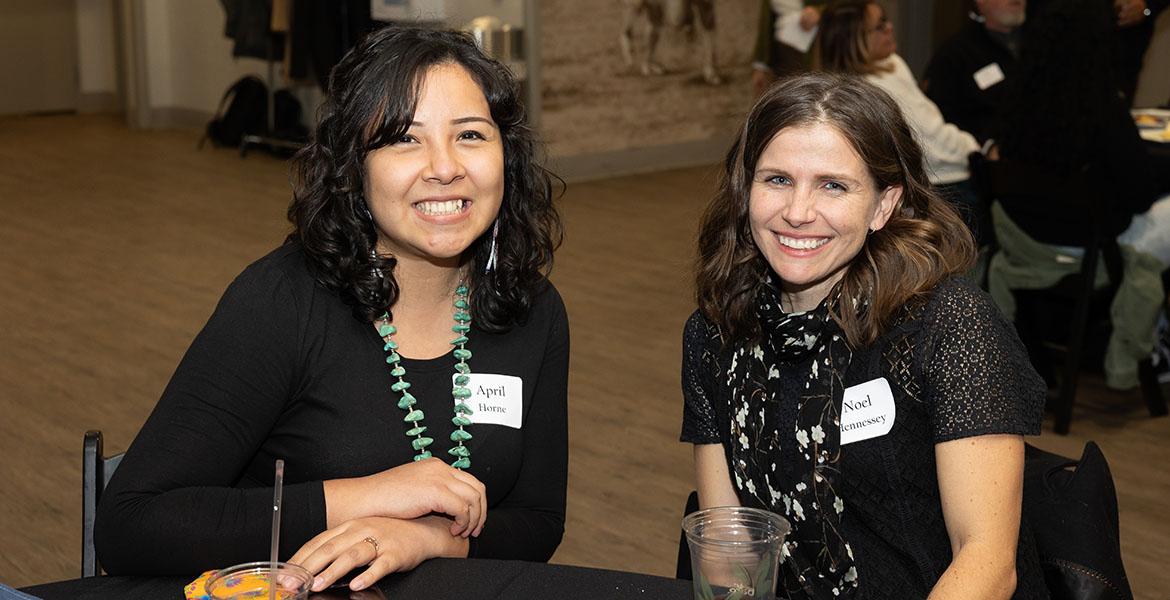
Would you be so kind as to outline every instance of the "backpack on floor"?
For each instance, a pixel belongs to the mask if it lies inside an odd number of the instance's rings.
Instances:
[[[302,122],[302,107],[300,102],[293,93],[286,89],[281,89],[274,92],[274,127],[270,135],[283,140],[301,143],[307,143],[309,136],[309,130]]]
[[[226,146],[235,147],[240,146],[243,136],[250,134],[265,134],[267,127],[267,85],[257,77],[249,75],[238,80],[227,90],[221,100],[215,117],[207,124],[204,141],[210,139],[215,146],[220,147]]]

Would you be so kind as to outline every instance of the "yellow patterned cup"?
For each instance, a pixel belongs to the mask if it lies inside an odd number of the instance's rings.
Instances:
[[[272,587],[276,586],[274,597],[280,600],[303,600],[307,598],[312,580],[311,574],[302,567],[289,563],[277,562],[273,571],[271,562],[253,562],[233,566],[219,571],[207,581],[206,588],[209,597],[213,600],[263,600],[273,597]]]

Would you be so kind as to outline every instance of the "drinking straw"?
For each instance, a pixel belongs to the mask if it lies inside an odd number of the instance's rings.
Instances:
[[[269,600],[276,600],[276,592],[277,584],[276,577],[280,528],[280,514],[282,499],[282,489],[284,473],[284,462],[281,458],[275,461],[275,474],[272,527],[270,557]]]

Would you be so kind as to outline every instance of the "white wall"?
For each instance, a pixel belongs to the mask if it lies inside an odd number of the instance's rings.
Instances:
[[[212,113],[228,86],[243,75],[255,74],[266,80],[268,64],[263,60],[231,57],[232,41],[223,36],[225,16],[218,0],[148,0],[144,3],[150,107],[155,108],[173,108]],[[486,14],[496,14],[505,22],[520,25],[524,23],[524,0],[447,0],[448,24],[458,26],[475,17]],[[305,106],[307,116],[311,115],[314,103],[310,100]],[[284,85],[278,67],[276,74],[278,86]],[[109,1],[105,0],[78,0],[83,1]]]
[[[226,88],[238,78],[250,72],[265,77],[266,62],[256,59],[234,59],[231,55],[232,42],[223,35],[225,16],[218,0],[146,0],[140,3],[144,39],[148,106],[152,109],[178,109],[203,113],[213,112]],[[78,35],[79,91],[83,94],[117,93],[117,53],[115,41],[114,0],[76,0]]]
[[[231,41],[223,36],[224,14],[218,0],[148,0],[143,2],[146,37],[150,107],[182,108],[207,113],[214,111],[223,91],[234,81],[249,72],[265,77],[266,65],[262,60],[231,58]],[[117,93],[113,0],[76,0],[77,13],[79,90],[82,94]],[[1146,58],[1146,66],[1136,95],[1139,106],[1162,104],[1170,97],[1170,9],[1161,14],[1155,36]],[[448,23],[455,28],[478,15],[495,14],[504,21],[519,25],[524,24],[523,0],[447,0]]]
[[[79,93],[86,94],[117,93],[116,56],[114,36],[113,0],[76,0]]]
[[[145,36],[143,52],[145,59],[147,90],[147,106],[152,107],[172,106],[174,102],[174,94],[172,88],[172,45],[170,27],[170,0],[154,0],[142,3],[141,21]]]
[[[460,28],[468,22],[478,16],[491,15],[497,16],[502,22],[516,26],[524,26],[524,7],[523,0],[447,0],[446,4],[447,18],[447,25],[453,28]]]
[[[207,113],[214,112],[225,90],[241,76],[252,73],[266,78],[267,62],[257,59],[231,57],[232,41],[223,35],[225,16],[218,0],[149,0],[145,5],[146,52],[149,89],[149,103],[152,108],[174,108]]]
[[[260,59],[231,57],[232,42],[223,35],[225,16],[219,0],[144,0],[139,3],[143,30],[148,104],[150,109],[177,110],[181,112],[210,114],[214,112],[224,92],[235,81],[248,73],[267,79],[267,63]],[[85,93],[117,93],[117,59],[114,32],[114,0],[76,0],[78,29],[78,49],[80,92]],[[449,25],[456,28],[479,15],[494,14],[506,23],[524,25],[524,0],[448,0],[446,4]],[[307,114],[311,114],[316,99],[313,93],[300,94]],[[285,85],[277,67],[276,76],[278,86]]]

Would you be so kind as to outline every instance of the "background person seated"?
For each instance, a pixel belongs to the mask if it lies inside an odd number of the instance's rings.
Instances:
[[[807,70],[809,66],[806,52],[780,41],[778,35],[780,20],[799,12],[799,24],[801,29],[807,32],[811,31],[816,27],[819,20],[819,8],[824,5],[822,0],[761,0],[756,43],[753,51],[752,74],[753,97],[759,97],[776,79]]]
[[[1114,77],[1114,17],[1109,5],[1096,0],[1063,0],[1049,3],[1034,19],[1024,48],[1019,73],[1004,106],[1001,132],[997,135],[999,156],[1006,160],[1033,166],[1036,177],[1052,181],[1052,191],[1059,190],[1063,182],[1089,173],[1089,182],[1106,193],[1107,216],[1100,225],[1103,234],[1117,239],[1124,262],[1123,277],[1111,308],[1113,331],[1107,350],[1105,364],[1106,384],[1123,390],[1137,386],[1137,362],[1151,354],[1157,314],[1166,301],[1160,273],[1170,264],[1170,195],[1170,187],[1159,181]],[[1008,260],[1022,261],[1008,249],[1010,237],[1016,228],[1054,253],[1075,253],[1091,225],[1088,207],[1073,204],[1073,198],[1056,193],[1024,198],[1000,198],[1000,204],[1013,226],[995,228]],[[1045,287],[1042,280],[1057,280],[1064,275],[1051,262],[1033,274],[1018,277],[1032,280],[1032,288]],[[1011,308],[1011,298],[995,293],[999,305]],[[991,267],[992,290],[996,289],[997,268]]]
[[[926,68],[923,87],[928,97],[936,104],[947,121],[970,133],[983,143],[997,128],[993,121],[999,117],[1008,81],[1015,76],[1022,41],[1022,30],[1025,20],[1026,0],[974,0],[975,11],[962,29],[939,47]]]
[[[1144,58],[1153,37],[1156,22],[1160,13],[1170,5],[1170,0],[1101,0],[1106,4],[1112,6],[1112,22],[1116,37],[1112,40],[1113,69],[1127,105],[1132,105],[1139,78],[1144,64]],[[1049,4],[1062,2],[1064,0],[1030,0],[1028,7],[1029,19],[1044,12]]]
[[[896,42],[892,25],[880,4],[866,0],[839,0],[826,6],[821,16],[819,33],[814,48],[814,67],[828,71],[861,75],[890,95],[897,103],[923,149],[931,183],[938,187],[941,195],[956,206],[980,246],[983,242],[979,224],[985,211],[983,203],[970,181],[968,155],[980,151],[980,144],[971,134],[946,121],[938,107],[923,93],[905,61],[896,54]]]

